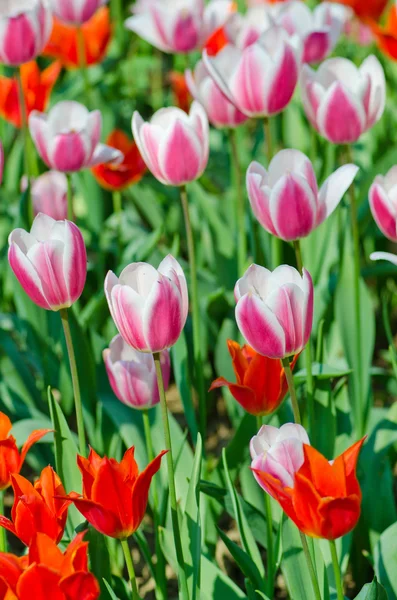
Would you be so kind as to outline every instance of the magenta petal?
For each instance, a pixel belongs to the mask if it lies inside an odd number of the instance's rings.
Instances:
[[[164,276],[160,275],[158,280],[154,285],[146,301],[143,317],[143,325],[144,335],[149,349],[153,352],[159,352],[174,345],[178,339],[184,326],[182,297],[178,288],[171,280]]]
[[[87,258],[85,245],[83,237],[78,227],[73,223],[69,221],[64,221],[64,232],[63,239],[65,246],[64,250],[63,265],[64,275],[71,300],[74,303],[81,295],[85,285],[87,270]]]
[[[199,42],[199,33],[196,20],[193,15],[188,13],[186,15],[183,9],[179,14],[175,24],[171,43],[176,52],[189,52],[195,49]]]
[[[66,134],[58,134],[56,137],[50,152],[50,158],[52,166],[59,171],[64,172],[75,172],[81,170],[85,165],[87,157],[87,149],[80,133],[68,133]]]
[[[256,351],[265,356],[272,358],[283,358],[285,355],[285,335],[282,327],[276,316],[259,298],[252,294],[248,293],[239,300],[236,307],[236,321],[241,332],[247,341]]]
[[[230,80],[230,90],[233,97],[238,108],[246,114],[252,116],[257,116],[266,114],[265,95],[265,85],[264,81],[265,73],[269,68],[270,60],[263,49],[254,44],[246,49],[243,53],[234,73]]]
[[[43,115],[37,111],[32,111],[32,112],[29,118],[29,127],[30,133],[37,149],[41,157],[45,163],[49,166],[51,166],[49,157],[48,152],[48,144],[47,140],[46,135],[48,128],[47,122]]]
[[[9,263],[16,277],[24,290],[34,303],[44,309],[51,310],[51,307],[44,294],[43,287],[38,274],[32,264],[16,243],[11,243],[8,254]]]
[[[304,48],[302,61],[305,63],[316,63],[324,60],[331,48],[331,41],[330,32],[324,31],[316,31],[309,34],[304,41]]]
[[[283,53],[281,62],[277,68],[272,80],[269,84],[269,88],[267,104],[267,114],[272,115],[281,111],[285,108],[292,98],[298,79],[298,65],[294,52],[290,46],[285,43],[285,48]]]
[[[388,198],[386,190],[378,183],[373,183],[369,191],[369,201],[372,214],[379,228],[386,237],[395,242],[397,242],[397,211],[393,206],[389,198]]]
[[[44,294],[52,310],[57,310],[61,308],[70,306],[72,302],[67,284],[65,280],[63,266],[63,260],[64,244],[59,240],[52,239],[45,242],[36,244],[28,251],[27,256],[39,274]]]
[[[111,312],[115,323],[120,333],[127,343],[137,350],[144,351],[150,351],[144,336],[142,321],[143,302],[140,296],[130,287],[126,285],[115,285],[111,291],[110,294],[112,308]]]
[[[257,171],[257,163],[252,163],[248,169],[246,181],[249,200],[253,211],[260,224],[270,233],[277,236],[278,235],[271,218],[270,211],[270,197],[271,191],[269,187],[261,184],[262,182],[262,177]]]
[[[159,153],[159,161],[162,174],[169,184],[178,186],[196,179],[201,173],[201,150],[199,141],[192,129],[186,126],[181,120],[177,119],[170,130],[161,142]]]
[[[34,29],[33,25],[27,15],[23,14],[18,15],[9,19],[5,29],[3,43],[3,50],[8,64],[17,66],[30,61],[36,57],[36,40],[37,34]]]
[[[340,82],[333,84],[328,91],[322,101],[318,111],[317,118],[318,125],[321,132],[331,143],[345,144],[356,142],[364,130],[365,124],[365,117],[363,108],[358,102],[345,88]]]
[[[316,200],[310,187],[305,179],[292,173],[289,173],[281,178],[277,183],[272,190],[270,201],[270,215],[278,236],[287,241],[291,241],[305,237],[313,230],[316,221],[317,207]]]
[[[303,319],[302,317],[304,298],[302,290],[295,284],[287,283],[278,288],[267,297],[267,304],[276,316],[283,329],[285,336],[285,352],[288,356],[301,350],[303,345]]]

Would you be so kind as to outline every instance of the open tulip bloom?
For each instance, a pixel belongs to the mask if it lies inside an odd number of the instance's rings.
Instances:
[[[378,175],[371,186],[369,192],[369,203],[372,214],[379,228],[385,236],[393,242],[397,242],[397,166],[393,166],[385,176]]]

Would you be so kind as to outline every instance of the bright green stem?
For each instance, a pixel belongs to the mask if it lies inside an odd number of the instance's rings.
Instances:
[[[273,149],[271,129],[271,124],[269,118],[266,117],[264,120],[264,128],[265,148],[265,152],[267,160],[268,167],[273,157]],[[282,264],[282,240],[276,236],[272,236],[271,242],[272,250],[272,263],[273,269]]]
[[[178,566],[178,576],[182,599],[189,600],[189,594],[185,569],[185,563],[183,555],[176,494],[172,448],[170,431],[167,405],[161,366],[161,362],[160,353],[153,353],[153,357],[155,362],[157,380],[158,385],[166,448],[167,450],[167,464],[169,488],[169,494],[171,509],[171,514],[176,555]]]
[[[117,41],[122,44],[124,36],[123,12],[122,0],[112,0],[111,7],[113,19],[116,24],[116,31]]]
[[[8,549],[7,545],[7,541],[6,532],[5,528],[1,527],[0,530],[0,552],[7,552]],[[4,517],[4,490],[3,490],[1,491],[0,492],[0,515]]]
[[[32,174],[30,151],[32,149],[30,141],[30,136],[28,126],[28,119],[25,98],[23,88],[20,68],[18,68],[16,72],[17,85],[18,89],[18,96],[21,115],[21,129],[23,138],[24,156],[24,170],[28,180],[28,193],[29,197],[28,200],[29,221],[32,222],[34,218],[33,200],[31,194]]]
[[[321,594],[315,570],[310,552],[308,545],[307,540],[304,534],[300,532],[301,541],[308,567],[311,580],[314,593],[315,600],[321,600]]]
[[[67,181],[67,212],[69,222],[74,220],[73,201],[73,192],[72,181],[72,177],[70,173],[66,173]]]
[[[190,216],[186,186],[181,186],[180,190],[181,200],[183,210],[187,240],[191,285],[192,311],[193,333],[194,357],[196,384],[198,395],[200,430],[203,440],[205,438],[207,414],[206,405],[206,395],[203,370],[203,362],[201,354],[201,338],[200,313],[196,261],[195,248]]]
[[[140,597],[137,586],[135,572],[131,554],[127,540],[121,540],[121,543],[125,559],[125,561],[128,573],[131,586],[132,594],[132,600],[140,600]]]
[[[84,425],[82,405],[79,381],[77,367],[74,350],[70,327],[68,314],[68,310],[65,308],[60,310],[60,314],[65,337],[71,373],[74,395],[76,416],[80,455],[86,458],[86,442]]]
[[[273,527],[272,509],[270,497],[268,493],[264,492],[265,507],[266,515],[267,539],[267,591],[269,598],[273,598],[274,592],[274,560]],[[262,417],[257,415],[257,428],[259,432],[262,425]]]
[[[281,359],[282,364],[284,368],[290,394],[293,412],[294,418],[295,423],[301,424],[301,420],[298,402],[297,399],[295,386],[294,384],[292,372],[290,364],[289,357],[284,357],[286,358]]]
[[[86,53],[84,35],[81,27],[77,27],[77,50],[78,62],[81,75],[83,80],[86,99],[87,104],[90,104],[90,93],[91,91],[87,68]]]
[[[233,181],[235,188],[234,192],[235,196],[236,207],[235,212],[236,216],[238,261],[238,276],[240,277],[244,272],[247,259],[247,242],[245,226],[245,203],[244,192],[242,184],[242,175],[238,152],[238,148],[236,136],[236,132],[234,129],[230,129],[228,133],[231,153],[232,171],[234,177]]]
[[[272,137],[271,132],[271,126],[269,118],[266,117],[264,120],[264,130],[265,144],[266,154],[268,165],[269,166],[271,160],[273,155]]]
[[[344,600],[343,586],[340,568],[337,554],[336,545],[334,539],[329,541],[330,546],[332,561],[335,579],[336,588],[337,592],[337,600]]]
[[[118,214],[122,212],[122,196],[120,191],[113,191],[112,197],[113,201],[113,210],[115,214]]]

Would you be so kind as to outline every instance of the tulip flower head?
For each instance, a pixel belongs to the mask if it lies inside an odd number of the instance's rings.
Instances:
[[[12,521],[0,514],[0,525],[18,537],[25,545],[30,546],[35,534],[39,532],[44,533],[57,544],[61,541],[65,529],[69,502],[63,498],[65,491],[60,479],[49,465],[41,473],[40,477],[34,485],[20,475],[11,475],[11,481],[14,493],[14,502],[11,515]]]
[[[129,345],[142,352],[159,352],[174,345],[178,339],[186,322],[188,311],[188,296],[186,279],[183,271],[177,260],[169,254],[160,264],[157,270],[147,263],[132,263],[125,268],[118,279],[114,272],[109,271],[105,280],[105,292],[111,314],[120,334]]]
[[[40,213],[42,213],[57,221],[65,220],[67,217],[67,178],[65,174],[57,171],[49,171],[39,176],[31,185],[31,193],[35,217]]]
[[[203,105],[208,116],[209,121],[213,126],[218,127],[234,128],[246,121],[247,117],[238,109],[237,109],[222,91],[210,75],[202,60],[200,60],[197,64],[194,70],[194,75],[191,70],[186,71],[186,81],[191,94],[195,99]]]
[[[74,101],[62,101],[55,105],[48,114],[33,111],[29,118],[29,127],[34,142],[41,157],[48,167],[63,172],[71,173],[100,164],[111,162],[121,162],[124,158],[120,151],[100,143],[102,120],[100,111],[89,112],[86,107]]]
[[[49,38],[52,27],[52,16],[48,2],[48,0],[13,0],[11,1],[3,1],[0,6],[0,62],[10,66],[18,66],[33,60],[42,52]]]
[[[239,329],[249,344],[259,353],[270,358],[276,358],[280,359],[300,353],[309,339],[311,333],[313,317],[313,284],[310,274],[304,268],[302,277],[294,267],[283,265],[279,266],[272,272],[263,267],[253,264],[248,269],[242,278],[237,281],[234,292],[237,304],[236,309],[236,318]]]
[[[145,410],[159,403],[160,399],[153,356],[148,353],[139,352],[125,342],[120,334],[113,338],[108,348],[103,351],[103,357],[110,384],[117,398],[123,403],[136,409]],[[168,350],[163,350],[160,355],[162,372],[165,390],[167,389],[170,377],[170,359]]]
[[[261,484],[279,503],[287,515],[303,533],[309,536],[334,540],[349,533],[356,525],[359,519],[361,507],[361,490],[356,475],[356,467],[359,454],[365,438],[354,444],[335,460],[330,462],[314,448],[304,443],[303,448],[303,462],[290,479],[283,479],[283,473],[272,472],[255,467],[254,472]]]
[[[51,5],[54,15],[66,23],[80,26],[90,20],[98,9],[103,5],[107,4],[108,0],[72,0],[68,1],[62,0],[51,0]]]
[[[139,527],[145,514],[151,480],[160,468],[161,460],[166,451],[161,452],[141,473],[134,458],[134,446],[126,451],[121,462],[106,457],[102,458],[91,449],[88,460],[78,455],[78,465],[83,478],[83,496],[73,493],[67,497],[94,528],[104,535],[120,539],[128,539]]]
[[[44,436],[52,430],[49,429],[34,430],[28,437],[26,441],[23,445],[21,451],[19,451],[14,437],[10,433],[12,426],[10,419],[4,413],[0,412],[0,491],[5,490],[11,483],[11,474],[18,474],[25,460],[27,454],[31,447]]]
[[[383,69],[377,58],[372,55],[365,59],[358,69],[352,62],[344,58],[332,58],[325,61],[316,72],[304,64],[301,76],[302,99],[307,117],[315,129],[327,140],[336,144],[349,144],[358,140],[362,134],[373,126],[381,117],[385,109],[386,85]]]
[[[328,177],[320,189],[318,189],[316,177],[310,160],[301,151],[288,149],[278,152],[270,163],[268,171],[258,163],[254,162],[249,166],[246,179],[248,194],[252,209],[257,219],[266,231],[286,241],[291,241],[306,237],[326,219],[336,208],[358,172],[358,167],[352,164],[348,164],[341,167]]]
[[[298,80],[300,65],[299,39],[290,36],[282,27],[271,27],[254,43],[242,50],[230,44],[226,46],[215,56],[211,57],[204,51],[203,56],[204,62],[210,74],[223,92],[238,109],[249,117],[267,117],[281,112],[289,103],[292,98]]]
[[[378,175],[375,179],[369,191],[369,201],[370,207],[373,217],[379,228],[386,237],[392,241],[397,242],[397,165],[391,168],[385,176]]]
[[[87,271],[87,263],[86,250],[82,234],[77,226],[71,221],[57,221],[41,212],[34,220],[30,233],[20,228],[12,231],[9,237],[9,248],[8,257],[11,268],[24,290],[34,303],[43,308],[55,311],[70,307],[80,296],[84,288]]]
[[[232,357],[233,367],[236,377],[236,383],[231,383],[221,376],[211,383],[210,391],[223,386],[227,386],[232,395],[247,412],[255,416],[260,416],[270,414],[280,406],[288,390],[288,385],[283,367],[279,359],[272,359],[261,355],[247,345],[241,347],[236,341],[228,340],[227,342],[229,353]],[[296,356],[291,365],[292,370],[298,357]]]
[[[154,114],[150,122],[145,122],[137,111],[133,112],[132,129],[135,141],[147,166],[154,176],[162,183],[166,185],[180,186],[195,180],[201,176],[207,166],[209,151],[209,130],[208,119],[204,109],[198,102],[194,101],[188,114],[178,108],[172,107],[161,109]]]

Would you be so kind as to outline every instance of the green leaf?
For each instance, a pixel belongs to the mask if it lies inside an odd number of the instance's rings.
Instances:
[[[382,585],[380,585],[375,577],[372,583],[365,585],[360,592],[356,597],[356,600],[388,600],[388,597],[386,591]]]
[[[106,587],[108,592],[109,592],[109,597],[110,595],[111,600],[119,600],[119,599],[114,593],[109,583],[103,577],[103,581]]]
[[[397,597],[397,523],[395,523],[383,532],[375,549],[374,557],[375,563],[375,572],[379,581],[385,589],[390,600],[395,600]]]
[[[325,380],[337,378],[342,377],[348,375],[352,373],[352,369],[342,369],[329,365],[312,362],[312,374],[319,380]],[[306,369],[302,369],[295,373],[294,374],[294,381],[296,385],[302,383],[306,382]]]
[[[191,384],[189,375],[187,346],[185,336],[182,334],[175,345],[171,348],[173,370],[176,384],[182,400],[186,419],[192,439],[196,441],[198,429],[192,397],[191,390]]]
[[[262,589],[264,588],[264,581],[256,565],[247,553],[234,542],[218,527],[218,533],[246,578],[248,578],[252,585],[257,588]]]

